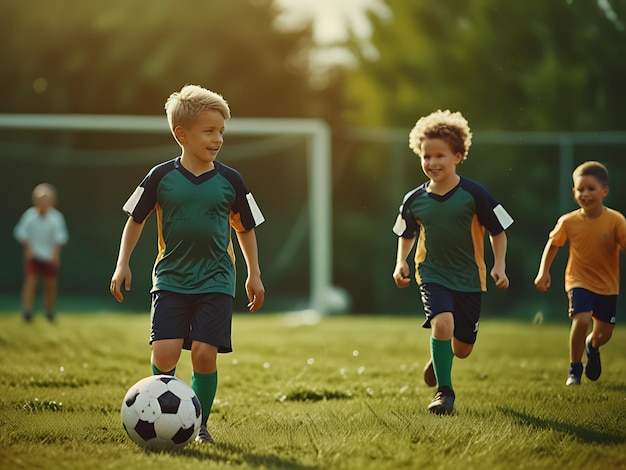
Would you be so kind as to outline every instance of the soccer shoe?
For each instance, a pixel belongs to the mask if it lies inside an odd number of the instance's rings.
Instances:
[[[432,387],[436,386],[437,382],[431,357],[427,362],[423,370],[423,379],[427,386]]]
[[[195,442],[197,442],[205,444],[213,444],[215,443],[208,430],[206,426],[205,425],[201,425],[200,430],[198,434],[195,439]]]
[[[566,384],[567,386],[572,385],[580,385],[581,381],[581,377],[574,374],[570,374],[567,379],[566,382]]]
[[[587,363],[585,369],[585,374],[590,380],[595,381],[600,377],[601,373],[601,366],[600,353],[598,348],[592,348],[592,337],[590,334],[587,338],[585,345],[585,349],[587,358]]]
[[[431,413],[439,415],[444,415],[452,413],[455,399],[455,395],[453,391],[448,387],[439,387],[431,403],[427,408]]]

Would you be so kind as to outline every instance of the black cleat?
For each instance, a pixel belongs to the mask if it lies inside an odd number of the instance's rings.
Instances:
[[[215,443],[206,426],[205,425],[201,425],[200,430],[196,438],[195,437],[195,442],[197,442],[205,444],[213,444]]]
[[[455,395],[453,391],[448,387],[439,387],[431,403],[428,407],[428,411],[435,414],[440,415],[446,415],[452,413],[455,399]]]
[[[592,348],[592,338],[590,334],[586,341],[585,345],[585,349],[587,357],[587,363],[585,369],[585,374],[590,380],[595,381],[600,377],[601,373],[601,366],[600,353],[598,348]]]

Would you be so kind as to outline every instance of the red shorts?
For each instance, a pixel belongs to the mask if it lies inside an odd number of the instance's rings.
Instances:
[[[25,269],[28,274],[37,276],[42,275],[47,278],[52,278],[57,277],[58,273],[58,265],[50,261],[46,261],[33,258],[26,261]]]

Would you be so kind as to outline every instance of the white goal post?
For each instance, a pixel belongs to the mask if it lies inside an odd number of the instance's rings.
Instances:
[[[310,308],[322,314],[330,313],[329,298],[332,291],[331,200],[331,136],[329,127],[324,121],[315,119],[252,118],[232,118],[228,121],[227,130],[228,134],[250,136],[285,135],[302,137],[306,139],[307,147],[309,192],[308,201],[309,207],[311,264],[310,273]],[[153,133],[171,133],[165,116],[113,115],[62,114],[0,114],[0,129],[66,130],[71,131]]]

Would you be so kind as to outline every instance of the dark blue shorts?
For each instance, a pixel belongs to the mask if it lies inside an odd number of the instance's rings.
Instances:
[[[482,292],[465,292],[453,290],[436,283],[425,283],[419,286],[426,320],[422,326],[425,328],[431,328],[430,322],[436,315],[446,312],[452,312],[454,319],[454,337],[463,342],[469,344],[474,344],[476,341],[478,330],[482,296]]]
[[[198,341],[216,346],[220,353],[232,352],[231,333],[232,317],[234,301],[233,297],[228,295],[219,293],[197,294],[182,294],[161,290],[152,293],[150,342],[166,339],[184,339],[183,349],[191,349],[191,341]]]
[[[593,317],[607,323],[616,324],[617,301],[618,295],[603,295],[597,294],[583,288],[573,288],[567,293],[569,302],[569,315],[573,316],[579,313],[591,312]]]

